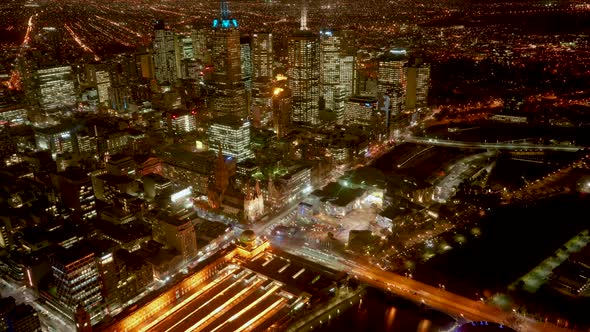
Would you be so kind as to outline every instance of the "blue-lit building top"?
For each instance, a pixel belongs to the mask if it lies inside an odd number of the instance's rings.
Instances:
[[[213,28],[221,28],[223,29],[238,28],[238,23],[236,19],[214,19],[213,22]]]
[[[220,0],[220,18],[214,19],[212,24],[213,28],[228,29],[238,29],[238,24],[237,20],[231,17],[228,4],[226,0]]]

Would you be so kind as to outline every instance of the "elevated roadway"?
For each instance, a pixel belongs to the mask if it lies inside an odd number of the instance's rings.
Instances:
[[[523,332],[564,332],[573,330],[561,328],[548,323],[542,323],[523,317],[511,312],[506,312],[496,307],[480,301],[476,301],[424,283],[387,271],[372,266],[367,263],[360,263],[346,258],[307,247],[299,247],[291,246],[280,243],[273,243],[274,246],[291,253],[317,262],[338,270],[344,271],[364,282],[373,286],[390,292],[402,297],[452,315],[471,321],[487,321],[502,324]]]
[[[523,142],[519,143],[514,142],[501,142],[491,143],[485,142],[471,142],[450,140],[410,136],[404,139],[405,142],[420,144],[424,144],[436,146],[450,147],[474,149],[514,150],[538,150],[547,151],[570,152],[576,152],[587,148],[583,146],[567,145],[551,145],[535,144]]]

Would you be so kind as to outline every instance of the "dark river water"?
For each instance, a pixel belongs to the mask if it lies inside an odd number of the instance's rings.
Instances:
[[[419,306],[411,302],[393,297],[375,289],[369,288],[361,303],[355,305],[336,318],[313,330],[325,332],[331,331],[346,332],[361,332],[376,331],[385,332],[389,331],[404,332],[433,332],[453,330],[455,320],[445,314]]]

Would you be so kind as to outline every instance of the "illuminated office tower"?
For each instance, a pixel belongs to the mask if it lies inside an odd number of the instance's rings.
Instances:
[[[195,111],[183,110],[176,110],[168,113],[167,117],[168,127],[169,132],[174,134],[179,135],[194,131],[197,127]]]
[[[241,72],[245,87],[248,92],[251,92],[252,88],[252,56],[251,39],[249,36],[241,37],[240,42]]]
[[[69,167],[64,171],[51,176],[55,186],[58,190],[60,199],[63,205],[71,210],[79,220],[84,222],[92,220],[97,216],[96,205],[96,201],[91,180],[87,173],[76,167]]]
[[[406,110],[418,110],[427,107],[428,103],[428,95],[430,84],[430,65],[426,63],[425,64],[421,58],[416,58],[407,68]]]
[[[101,65],[89,64],[86,68],[87,79],[92,86],[96,87],[98,94],[99,104],[103,105],[107,105],[109,100],[109,89],[111,85],[110,75],[105,65]]]
[[[154,37],[153,46],[155,74],[156,79],[159,84],[171,84],[175,82],[178,76],[177,75],[178,70],[176,66],[177,62],[176,52],[177,48],[176,38],[174,32],[166,29],[163,21],[158,21],[154,28]]]
[[[222,149],[223,154],[235,158],[238,163],[254,156],[250,148],[250,122],[233,115],[226,115],[215,119],[214,119],[208,130],[209,142],[209,147],[212,149]]]
[[[154,53],[150,49],[144,48],[138,51],[135,55],[138,68],[140,72],[142,78],[152,80],[155,76]]]
[[[340,82],[343,89],[344,94],[345,98],[352,96],[354,92],[354,83],[356,79],[356,69],[355,65],[356,59],[355,55],[349,54],[345,54],[340,56]]]
[[[133,101],[131,87],[123,85],[121,86],[112,86],[108,88],[109,103],[111,108],[120,112],[126,112],[129,108],[129,104]]]
[[[208,31],[203,28],[194,28],[191,33],[191,38],[193,45],[193,55],[194,59],[198,61],[202,64],[208,64],[210,61],[210,55],[207,41]]]
[[[273,128],[278,138],[284,137],[288,132],[290,126],[292,107],[292,97],[290,89],[275,88],[273,92],[272,103],[272,110]]]
[[[307,24],[306,7],[302,10],[301,29],[288,38],[288,60],[289,66],[288,71],[289,87],[292,93],[292,121],[308,127],[317,127],[319,124],[320,72],[319,55],[319,46],[318,37],[307,29]]]
[[[364,96],[354,96],[347,99],[345,105],[345,123],[350,124],[357,124],[366,126],[371,125],[377,111],[378,104],[376,97]]]
[[[73,107],[76,103],[76,95],[71,66],[61,66],[42,69],[36,71],[33,77],[34,91],[37,105],[44,111],[50,111],[60,109],[66,107]]]
[[[194,45],[193,41],[192,36],[178,36],[178,52],[181,56],[180,55],[181,60],[188,59],[194,59]]]
[[[213,20],[212,48],[212,57],[214,69],[213,76],[214,97],[212,99],[212,110],[219,115],[223,115],[232,114],[244,118],[247,116],[247,107],[246,92],[242,78],[240,34],[237,19],[231,18],[227,2],[222,0],[220,17]]]
[[[193,58],[193,44],[191,36],[177,35],[175,41],[175,66],[177,74],[177,78],[181,79],[185,79],[189,77],[185,73],[188,65]]]
[[[406,80],[405,73],[405,68],[408,62],[407,54],[405,50],[394,49],[383,56],[378,63],[378,74],[377,91],[380,104],[380,109],[385,111],[387,115],[387,121],[389,121],[390,116],[398,114],[405,105]]]
[[[38,150],[49,150],[55,160],[57,153],[75,152],[76,140],[73,129],[68,125],[56,125],[56,126],[37,128],[35,128],[35,134],[36,146]]]
[[[325,108],[330,110],[335,113],[338,123],[342,125],[344,118],[344,101],[345,97],[344,88],[341,81],[341,53],[340,49],[341,37],[338,32],[328,31],[320,31],[320,81],[322,97],[325,103]]]
[[[54,282],[56,287],[55,296],[50,303],[57,310],[74,320],[77,307],[81,305],[90,316],[92,324],[99,322],[104,316],[104,300],[101,291],[101,282],[96,258],[88,244],[84,245],[79,244],[68,249],[62,248],[58,249],[50,258],[50,264]]]
[[[252,52],[253,74],[254,79],[262,77],[269,78],[273,78],[273,53],[272,34],[268,32],[259,32],[252,35]]]
[[[273,95],[273,90],[271,78],[264,77],[254,78],[251,96],[251,121],[252,126],[258,128],[270,126],[272,120],[271,99]]]
[[[11,246],[13,242],[12,233],[12,225],[9,217],[0,217],[0,247],[2,248],[9,249]]]

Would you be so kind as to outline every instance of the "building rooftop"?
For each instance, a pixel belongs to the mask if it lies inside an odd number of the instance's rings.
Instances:
[[[295,295],[299,295],[304,292],[310,294],[316,294],[327,287],[331,287],[335,282],[344,277],[344,274],[332,270],[325,267],[279,250],[273,249],[273,251],[264,253],[261,257],[245,263],[244,267],[285,284],[285,289],[289,292]]]
[[[244,125],[245,121],[243,120],[239,117],[234,115],[229,114],[223,116],[217,117],[211,120],[211,125],[217,124],[231,127],[234,129],[238,129]]]
[[[115,175],[108,173],[97,176],[97,178],[103,181],[107,182],[111,184],[123,184],[133,182],[134,180],[129,177],[125,175]]]
[[[210,240],[216,239],[229,231],[232,227],[220,222],[204,220],[195,226],[195,230],[198,238]]]
[[[84,241],[80,241],[72,247],[68,249],[62,247],[58,247],[55,251],[52,256],[52,260],[59,263],[63,265],[67,265],[75,262],[87,257],[94,255],[92,248],[88,242]]]
[[[153,181],[154,181],[155,184],[166,184],[172,181],[169,179],[160,175],[156,173],[150,173],[142,177],[142,179],[149,179]]]
[[[311,194],[317,197],[324,202],[329,202],[335,205],[340,206],[345,206],[354,200],[362,195],[366,191],[363,189],[358,189],[345,187],[336,182],[332,182],[321,189],[316,190]]]
[[[346,100],[349,102],[360,103],[374,103],[378,102],[377,98],[370,96],[366,96],[354,95],[356,96],[352,96]]]

